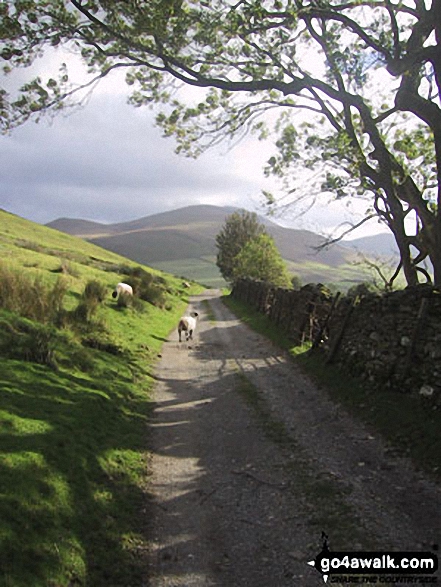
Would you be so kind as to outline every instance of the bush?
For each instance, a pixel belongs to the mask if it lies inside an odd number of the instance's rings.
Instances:
[[[166,281],[163,277],[153,275],[141,267],[135,267],[130,269],[128,275],[135,295],[140,299],[159,307],[164,307],[166,300],[166,290],[165,292]],[[128,305],[133,304],[134,300],[122,299],[120,305],[124,307]],[[118,302],[122,297],[120,294]]]
[[[42,323],[57,322],[59,315],[62,310],[64,300],[68,287],[66,280],[60,276],[52,287],[44,283],[39,275],[33,278],[26,275],[22,272],[14,271],[9,268],[4,264],[0,264],[0,307],[25,317]]]
[[[234,259],[234,266],[232,273],[234,279],[248,278],[261,280],[275,287],[291,288],[291,280],[285,263],[272,237],[266,234],[263,234],[255,238],[248,240],[239,253]]]
[[[0,353],[6,357],[47,365],[53,368],[57,367],[55,356],[55,350],[60,342],[61,336],[53,325],[42,324],[11,314],[2,313],[0,317],[1,332],[0,341]]]
[[[104,352],[115,355],[123,355],[123,350],[120,345],[116,343],[107,336],[103,336],[99,337],[91,335],[82,339],[82,344],[86,347],[90,348],[97,349]]]
[[[95,280],[89,280],[86,285],[77,307],[75,309],[72,314],[75,321],[88,324],[93,320],[100,305],[104,300],[107,292],[107,289],[105,285]]]
[[[143,300],[148,302],[155,306],[160,307],[164,307],[166,300],[165,292],[164,288],[157,284],[151,282],[151,284],[143,286],[139,293],[139,297]]]
[[[363,282],[353,286],[348,290],[347,295],[349,297],[355,298],[358,297],[362,297],[373,293],[374,289],[372,285],[368,282]]]
[[[99,303],[103,302],[106,297],[107,293],[107,286],[100,282],[96,280],[91,280],[86,284],[83,296],[85,300],[86,299],[91,299],[95,300]]]
[[[299,291],[302,287],[302,281],[300,276],[296,275],[291,275],[291,285],[293,290]]]
[[[104,343],[88,344],[88,340],[81,345],[76,342],[71,332],[61,331],[52,325],[38,323],[5,311],[0,311],[0,356],[13,359],[45,365],[55,370],[66,365],[72,370],[73,366],[84,372],[92,372],[94,368],[94,359],[86,347],[97,348],[118,354],[117,346],[108,341]]]

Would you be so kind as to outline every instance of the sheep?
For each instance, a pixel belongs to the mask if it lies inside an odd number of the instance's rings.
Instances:
[[[197,323],[198,313],[193,312],[188,315],[181,317],[178,327],[179,338],[179,342],[181,342],[181,335],[182,331],[185,331],[186,341],[193,339],[193,332],[195,331]]]
[[[126,295],[133,296],[133,290],[131,286],[125,283],[120,282],[116,285],[115,289],[112,294],[112,297],[115,299],[122,294]]]

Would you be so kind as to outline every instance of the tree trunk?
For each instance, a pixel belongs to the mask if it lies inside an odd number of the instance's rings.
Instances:
[[[434,237],[433,235],[434,250],[430,256],[434,269],[434,284],[437,286],[441,286],[441,129],[434,133],[435,151],[436,155],[438,192],[437,195],[437,206],[434,221]],[[439,11],[441,17],[441,7]]]
[[[439,193],[437,214],[435,219],[434,234],[434,251],[431,252],[430,257],[434,270],[434,286],[441,286],[441,197],[440,190],[441,188],[439,179],[438,186],[438,191]]]

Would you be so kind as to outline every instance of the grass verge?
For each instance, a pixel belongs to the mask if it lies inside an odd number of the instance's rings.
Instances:
[[[375,433],[380,433],[388,442],[391,450],[399,454],[409,456],[415,465],[439,481],[441,477],[441,440],[439,432],[441,428],[441,413],[422,398],[387,389],[375,390],[369,387],[361,381],[341,371],[337,365],[325,364],[319,352],[309,352],[309,347],[292,347],[288,338],[279,332],[275,326],[263,315],[229,296],[224,296],[223,301],[232,311],[253,329],[271,340],[280,347],[286,349],[301,368],[329,393],[330,397],[342,404],[356,417],[367,425]]]
[[[107,344],[106,350],[85,346],[67,334],[56,341],[56,367],[4,357],[0,377],[0,584],[5,587],[69,587],[73,586],[112,587],[140,584],[145,569],[141,555],[145,546],[142,512],[145,504],[146,461],[148,453],[146,424],[150,411],[150,394],[153,381],[149,373],[161,343],[175,323],[175,315],[163,312],[158,318],[151,314],[149,328],[156,327],[154,336],[146,346],[147,328],[139,328],[139,319],[133,311],[121,312],[114,309],[112,345]],[[124,331],[128,327],[131,334],[124,341]]]

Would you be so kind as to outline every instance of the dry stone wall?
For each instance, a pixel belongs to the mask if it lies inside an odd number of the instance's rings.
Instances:
[[[314,339],[320,325],[329,313],[333,301],[331,293],[322,285],[310,284],[297,291],[280,288],[274,288],[265,283],[257,281],[243,279],[237,281],[232,292],[232,296],[246,303],[259,312],[264,314],[284,332],[295,346]]]
[[[408,393],[416,393],[437,403],[441,403],[441,291],[432,287],[420,286],[380,295],[368,294],[358,298],[334,296],[322,285],[310,284],[298,291],[273,288],[262,282],[241,279],[234,286],[232,296],[246,303],[265,315],[278,326],[295,346],[310,341],[323,353],[324,359],[339,364],[342,369],[366,380],[373,386],[393,388]]]

